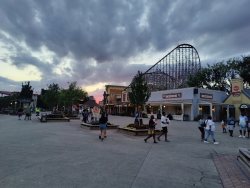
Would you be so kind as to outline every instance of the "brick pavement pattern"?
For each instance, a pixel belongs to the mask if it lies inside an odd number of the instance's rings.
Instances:
[[[212,157],[216,166],[218,172],[220,176],[224,187],[227,188],[248,188],[250,187],[250,183],[248,179],[249,177],[250,179],[250,174],[244,166],[237,160],[237,156],[231,155],[225,155],[213,153],[214,154],[211,154]],[[245,176],[235,163],[235,162],[242,168],[248,177],[248,178]]]

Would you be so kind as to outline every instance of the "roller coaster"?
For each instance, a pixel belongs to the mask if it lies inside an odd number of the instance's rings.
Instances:
[[[144,73],[143,76],[145,80],[148,84],[149,90],[152,92],[156,91],[176,89],[188,87],[187,82],[189,75],[193,75],[193,74],[201,69],[200,57],[196,49],[192,45],[188,44],[180,44],[170,52]]]

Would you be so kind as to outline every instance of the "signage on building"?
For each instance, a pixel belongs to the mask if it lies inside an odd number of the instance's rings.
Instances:
[[[233,90],[234,89],[236,91],[240,88],[238,86],[234,86]]]
[[[233,97],[239,97],[241,92],[232,92]]]
[[[200,98],[209,99],[213,99],[213,94],[200,93]]]
[[[173,93],[169,94],[163,94],[162,97],[163,99],[174,98],[181,98],[182,97],[182,93]]]
[[[247,108],[249,107],[245,104],[241,104],[239,108]]]
[[[28,102],[28,103],[32,101],[24,99],[20,101],[23,102]]]
[[[111,100],[114,99],[114,92],[111,92]]]

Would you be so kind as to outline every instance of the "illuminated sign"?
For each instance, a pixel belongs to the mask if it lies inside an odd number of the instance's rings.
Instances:
[[[241,92],[232,92],[233,97],[239,97]]]
[[[233,90],[234,89],[236,91],[240,88],[238,86],[234,86]]]
[[[182,93],[173,93],[169,94],[163,94],[162,97],[163,99],[174,98],[181,98],[182,97]]]
[[[246,104],[241,104],[239,108],[248,108],[248,105]]]
[[[210,94],[200,93],[200,98],[209,99],[213,99],[213,94]]]

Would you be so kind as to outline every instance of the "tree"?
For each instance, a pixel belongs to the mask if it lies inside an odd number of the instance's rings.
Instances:
[[[238,76],[242,77],[244,81],[244,84],[249,86],[250,80],[250,56],[246,56],[248,57],[243,57],[242,59],[238,59],[236,58],[230,59],[225,63],[224,61],[213,64],[212,66],[208,64],[208,68],[202,68],[201,71],[196,72],[194,75],[190,75],[188,80],[187,83],[189,87],[207,88],[207,89],[224,91],[230,93],[231,91],[231,80],[237,77]]]
[[[78,86],[76,81],[69,84],[69,88],[67,89],[61,89],[60,97],[60,101],[64,103],[66,105],[63,105],[68,107],[72,105],[72,103],[73,103],[78,106],[80,102],[81,99],[86,100],[88,97],[88,93]]]
[[[21,99],[32,99],[33,93],[34,88],[33,90],[31,85],[30,87],[30,81],[27,82],[26,81],[24,86],[22,82],[22,87],[20,95]]]
[[[235,74],[241,76],[239,77],[243,78],[243,80],[245,87],[249,87],[250,85],[250,55],[248,56],[242,56],[242,58],[240,59],[234,59],[234,60],[229,62],[229,64],[232,68],[234,70]]]
[[[47,84],[48,88],[44,93],[43,96],[41,93],[41,100],[46,103],[49,107],[49,109],[54,107],[52,106],[57,106],[59,101],[59,93],[60,89],[58,84],[53,84],[55,83],[48,85]]]
[[[138,71],[137,75],[134,78],[130,86],[131,88],[131,92],[127,93],[129,94],[130,103],[137,107],[137,112],[139,105],[143,110],[143,107],[146,103],[151,95],[151,93],[148,88],[147,81],[146,83],[142,72]]]

